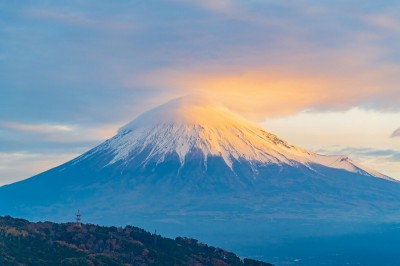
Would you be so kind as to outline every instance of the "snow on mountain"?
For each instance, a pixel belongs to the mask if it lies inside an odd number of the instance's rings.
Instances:
[[[288,165],[294,167],[301,165],[305,166],[313,170],[313,165],[321,165],[360,174],[389,179],[387,176],[362,166],[343,156],[325,156],[310,152],[292,145],[232,112],[208,99],[187,97],[183,97],[171,101],[141,115],[119,130],[117,135],[109,141],[99,147],[97,151],[103,149],[111,151],[113,156],[106,166],[110,166],[118,162],[129,160],[132,155],[140,153],[150,147],[150,152],[143,161],[143,165],[155,160],[159,163],[163,162],[168,154],[174,153],[178,154],[181,165],[185,164],[185,158],[191,151],[198,150],[204,155],[206,164],[208,156],[220,156],[233,172],[233,161],[246,160],[252,164],[265,164]]]
[[[66,221],[73,217],[76,210],[81,210],[90,222],[121,224],[134,222],[147,228],[162,228],[180,233],[184,224],[189,232],[200,233],[205,224],[211,235],[217,234],[219,225],[237,239],[241,239],[238,227],[247,235],[247,228],[262,227],[254,231],[254,239],[263,234],[268,235],[271,219],[346,221],[350,219],[375,221],[380,220],[391,221],[399,219],[400,197],[400,183],[356,163],[344,156],[326,156],[307,151],[282,140],[209,99],[183,97],[169,102],[141,115],[120,129],[115,136],[73,160],[20,182],[0,187],[0,215],[8,214],[35,220],[51,220]],[[241,226],[236,226],[232,221],[238,222]]]

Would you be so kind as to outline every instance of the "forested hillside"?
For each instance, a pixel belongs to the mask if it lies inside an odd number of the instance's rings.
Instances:
[[[97,265],[211,265],[225,265],[270,266],[270,264],[249,259],[242,260],[234,254],[222,249],[209,246],[192,239],[179,237],[174,240],[150,233],[142,229],[133,226],[119,227],[107,227],[89,224],[64,223],[60,224],[49,222],[32,223],[26,220],[7,217],[0,217],[0,265]]]

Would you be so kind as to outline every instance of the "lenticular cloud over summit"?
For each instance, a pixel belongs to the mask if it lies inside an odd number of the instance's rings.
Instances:
[[[244,123],[246,122],[244,119],[232,112],[216,101],[210,98],[196,95],[197,96],[186,96],[175,99],[144,113],[122,128],[118,131],[122,131],[128,129],[134,129],[140,127],[153,126],[157,124],[206,124],[211,126],[215,126],[223,124],[233,120],[240,120]]]

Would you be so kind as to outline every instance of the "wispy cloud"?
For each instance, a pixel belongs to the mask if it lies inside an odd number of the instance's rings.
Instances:
[[[318,150],[318,152],[332,154],[333,152],[337,154],[340,154],[348,156],[363,157],[368,157],[373,158],[377,160],[382,160],[386,161],[388,160],[396,162],[400,162],[400,151],[398,150],[384,149],[379,149],[368,147],[342,147],[339,146],[335,147],[329,147]]]
[[[33,142],[38,142],[43,144],[47,142],[49,145],[55,142],[62,143],[72,143],[77,142],[77,143],[101,141],[113,136],[120,125],[116,124],[97,126],[69,125],[65,124],[22,123],[18,122],[4,121],[0,123],[0,128],[2,135],[2,139],[6,140],[11,143],[13,141],[18,139],[22,144],[25,141],[29,140]]]
[[[40,133],[46,133],[65,132],[71,132],[75,130],[74,126],[69,125],[55,124],[27,124],[15,122],[0,122],[0,128],[4,128],[16,130],[25,132]]]
[[[399,170],[400,164],[400,150],[388,149],[381,149],[369,147],[350,147],[333,146],[329,147],[325,147],[316,151],[323,154],[339,154],[348,156],[353,159],[369,167],[381,172],[394,178],[400,180]]]
[[[400,31],[400,17],[397,16],[397,14],[390,12],[385,12],[387,13],[374,14],[365,16],[365,21],[376,27],[380,29],[397,32]]]
[[[212,0],[174,0],[179,3],[189,4],[200,7],[212,12],[220,13],[224,14],[236,12],[238,11],[238,4],[236,1],[232,0],[220,0],[216,1]]]
[[[34,175],[49,169],[65,162],[74,158],[80,154],[74,153],[34,153],[23,151],[17,152],[0,152],[0,186],[10,183],[16,182]]]

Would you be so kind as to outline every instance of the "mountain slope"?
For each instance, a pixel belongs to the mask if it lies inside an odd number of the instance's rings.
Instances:
[[[197,237],[205,230],[211,235],[223,227],[234,235],[250,228],[268,229],[270,222],[278,219],[313,221],[391,221],[399,218],[400,198],[400,184],[386,176],[362,166],[343,156],[325,156],[309,152],[286,142],[208,100],[180,98],[145,113],[119,130],[117,135],[77,158],[64,164],[26,180],[0,188],[0,213],[37,220],[69,221],[77,209],[81,209],[88,221],[104,224],[136,224],[148,229],[159,228],[171,234],[193,233]]]
[[[122,228],[97,226],[90,224],[84,224],[78,225],[74,223],[58,224],[49,222],[39,223],[31,223],[25,220],[8,217],[0,217],[0,264],[4,266],[11,265],[105,265],[215,265],[273,266],[271,264],[249,259],[242,260],[233,253],[201,243],[194,239],[178,237],[174,240],[166,238],[156,234],[152,234],[140,228],[129,226]]]

